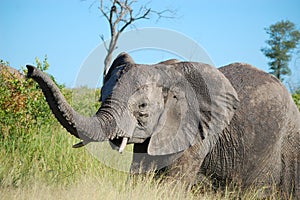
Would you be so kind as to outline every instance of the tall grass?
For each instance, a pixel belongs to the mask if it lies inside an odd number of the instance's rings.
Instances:
[[[88,199],[144,199],[142,200],[163,199],[169,200],[194,199],[257,199],[261,196],[259,190],[250,190],[247,192],[243,192],[238,188],[229,188],[224,191],[215,191],[211,188],[206,188],[201,185],[188,192],[185,191],[185,186],[177,182],[164,182],[154,179],[153,174],[143,175],[132,177],[127,173],[113,169],[105,165],[90,154],[86,148],[74,149],[71,146],[78,141],[71,136],[57,123],[51,125],[47,125],[30,129],[26,132],[19,133],[17,138],[8,138],[1,140],[0,155],[0,199],[59,199],[79,199],[83,200]],[[269,199],[279,199],[275,192]]]
[[[50,184],[53,183],[58,183],[66,185],[76,181],[76,175],[84,173],[88,173],[92,170],[97,170],[101,165],[83,149],[74,150],[71,147],[74,140],[58,126],[49,126],[47,127],[43,126],[38,129],[32,129],[16,138],[7,138],[1,141],[0,160],[1,166],[0,170],[1,184],[3,186],[9,186],[18,187],[36,181],[36,180],[43,181]]]

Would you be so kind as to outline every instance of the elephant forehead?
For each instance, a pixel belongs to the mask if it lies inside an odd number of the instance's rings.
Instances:
[[[134,92],[130,98],[132,101],[136,101],[140,100],[147,99],[151,101],[158,101],[161,97],[162,99],[162,87],[157,86],[157,84],[155,83],[149,83],[151,84],[146,84],[140,87]]]
[[[127,71],[121,72],[121,74],[117,75],[112,75],[110,79],[105,85],[103,88],[102,95],[103,96],[102,100],[105,100],[109,95],[113,98],[119,99],[121,101],[127,102],[132,95],[137,91],[143,88],[148,85],[155,84],[153,83],[158,84],[160,79],[160,75],[151,69],[151,66],[136,66],[131,68]]]
[[[150,65],[139,65],[131,69],[122,76],[119,82],[120,85],[125,85],[123,86],[129,85],[135,91],[145,86],[146,85],[150,85],[154,83],[159,83],[161,79],[161,74],[154,68]]]

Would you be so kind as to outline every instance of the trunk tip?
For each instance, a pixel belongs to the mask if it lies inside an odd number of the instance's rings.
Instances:
[[[35,69],[35,67],[31,65],[26,65],[26,66],[28,70],[27,74],[27,78],[33,77],[32,76],[32,75]]]

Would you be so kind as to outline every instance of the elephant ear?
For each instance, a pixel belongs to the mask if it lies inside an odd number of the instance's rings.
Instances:
[[[200,140],[205,147],[198,153],[207,154],[208,148],[212,148],[223,129],[229,124],[239,103],[238,97],[236,92],[229,81],[220,71],[213,67],[205,64],[199,63],[181,62],[168,69],[172,71],[169,76],[173,80],[175,80],[173,84],[163,89],[165,98],[165,108],[161,116],[157,128],[152,135],[148,147],[148,154],[153,155],[162,155],[171,154],[183,151],[193,145]]]
[[[131,56],[126,53],[122,52],[117,57],[113,62],[109,70],[104,78],[104,85],[101,91],[101,95],[100,100],[101,101],[103,102],[111,93],[112,89],[115,85],[117,81],[125,70],[124,71],[125,66],[130,67],[134,66],[135,62],[133,60]]]

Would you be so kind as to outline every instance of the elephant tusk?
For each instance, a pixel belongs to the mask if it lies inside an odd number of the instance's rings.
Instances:
[[[127,146],[128,139],[129,138],[125,137],[122,139],[122,142],[119,149],[119,153],[122,153],[125,148],[126,144]]]

